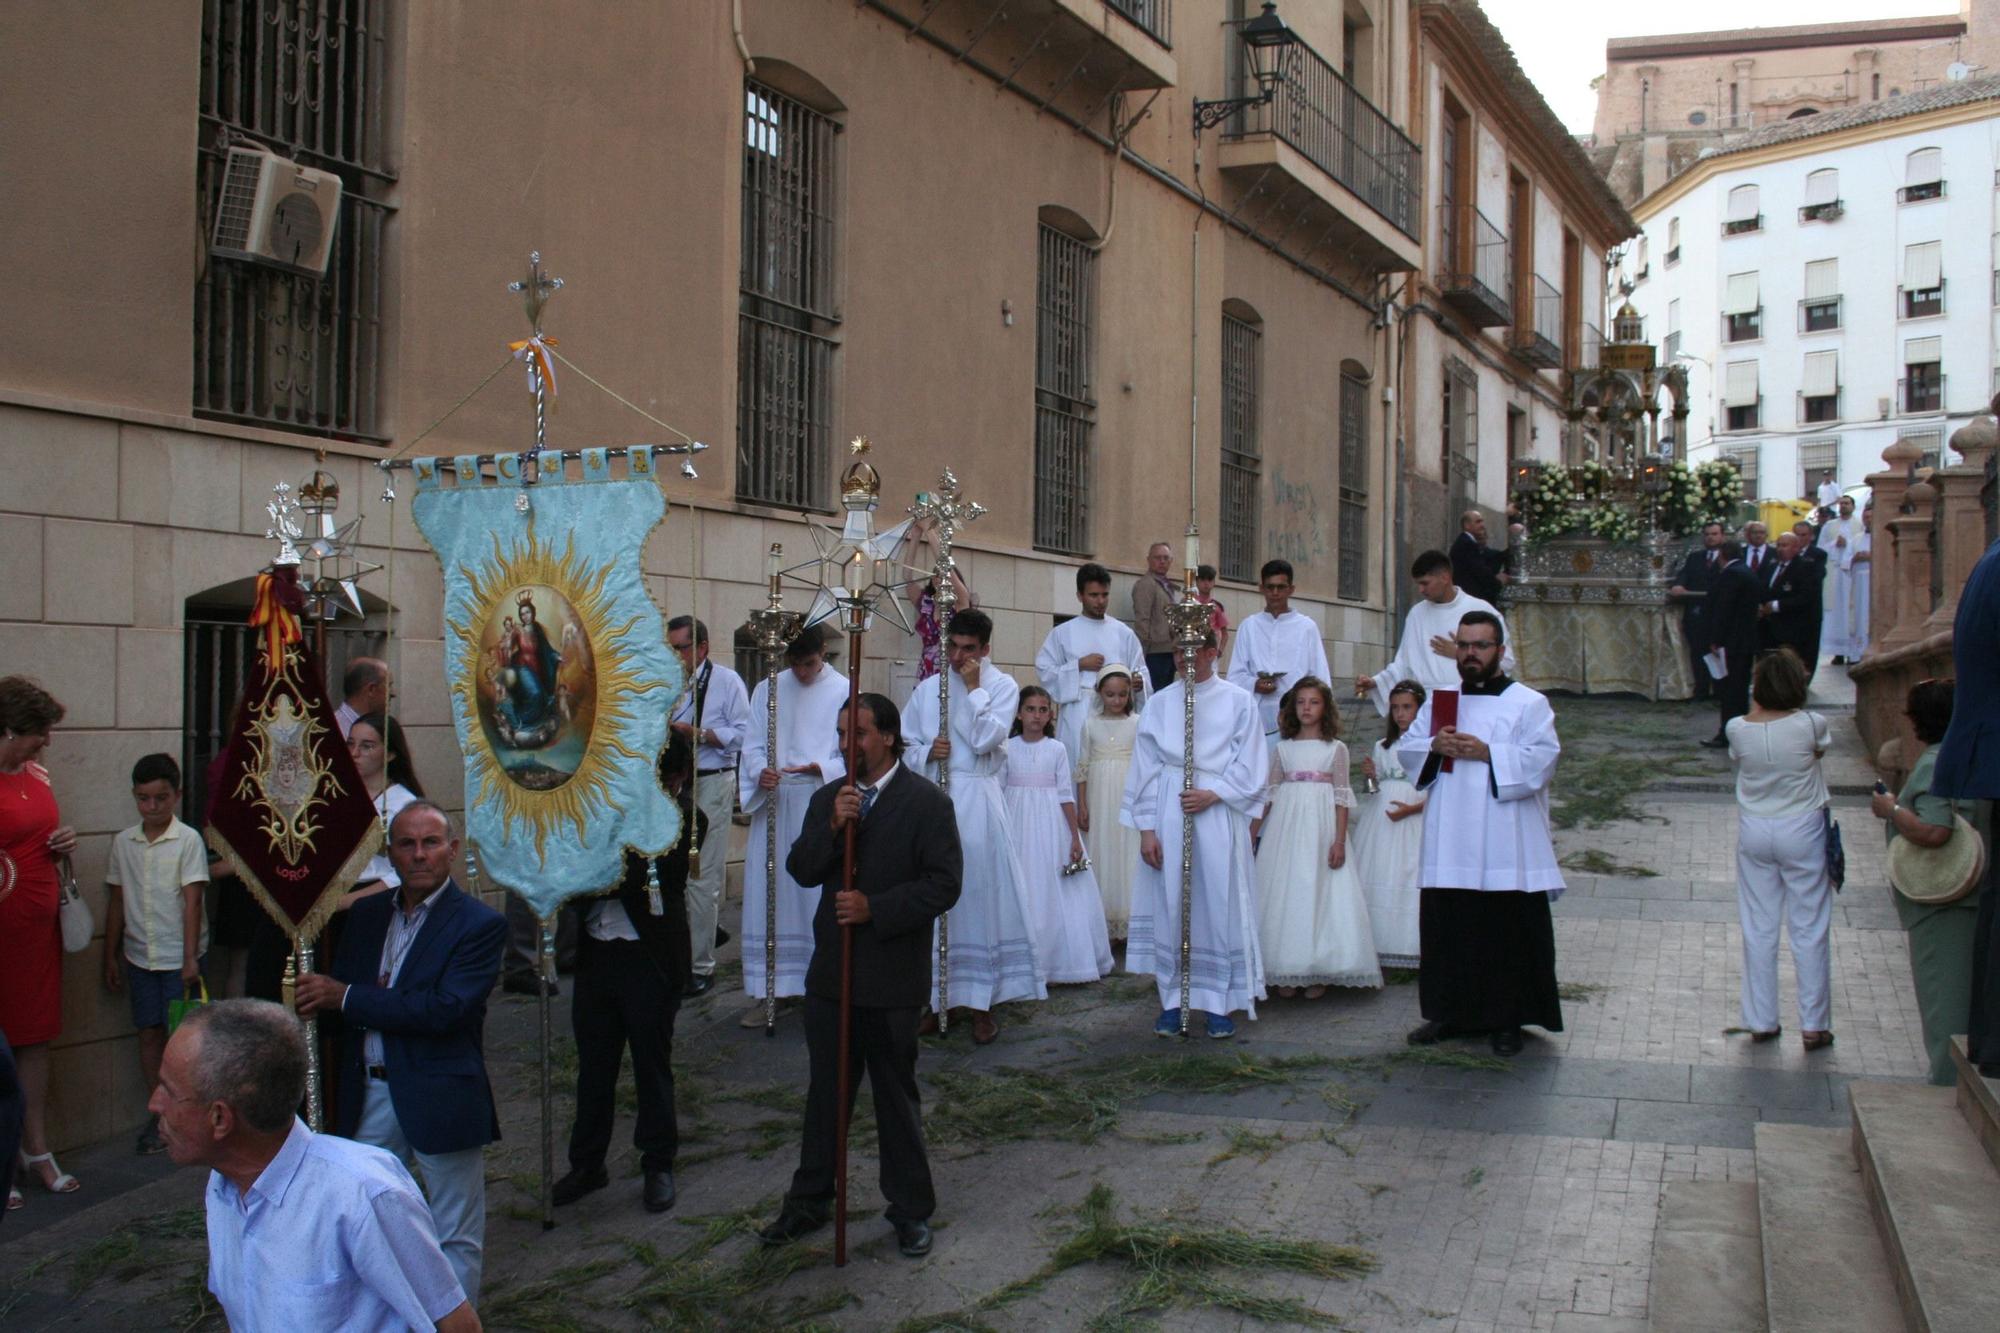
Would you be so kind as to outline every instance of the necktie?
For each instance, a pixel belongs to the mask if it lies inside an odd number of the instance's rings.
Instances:
[[[871,785],[864,785],[861,789],[861,798],[859,815],[861,819],[865,820],[876,799],[878,792],[877,786]]]

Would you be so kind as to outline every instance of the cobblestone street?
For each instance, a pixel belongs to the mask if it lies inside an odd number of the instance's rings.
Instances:
[[[1575,870],[1555,913],[1566,1030],[1531,1032],[1526,1054],[1498,1068],[1481,1042],[1412,1060],[1401,1034],[1418,1020],[1415,985],[1266,1005],[1235,1041],[1187,1052],[1151,1038],[1151,987],[1128,979],[1060,991],[1048,1005],[1003,1014],[1000,1042],[976,1051],[961,1033],[928,1044],[921,1062],[941,1205],[936,1252],[922,1263],[899,1259],[879,1210],[866,1101],[857,1117],[850,1266],[832,1269],[828,1232],[776,1255],[759,1250],[743,1222],[768,1216],[793,1167],[805,1056],[795,1016],[771,1040],[735,1025],[743,1006],[733,965],[716,995],[684,1010],[679,1027],[684,1141],[677,1210],[659,1218],[640,1211],[636,1158],[615,1149],[612,1188],[564,1211],[546,1235],[535,1213],[539,1162],[532,1001],[497,997],[488,1037],[508,1137],[490,1156],[486,1326],[529,1329],[766,1327],[1028,1329],[1118,1326],[1142,1272],[1099,1256],[1070,1265],[1061,1251],[1093,1186],[1107,1186],[1119,1222],[1167,1218],[1193,1252],[1215,1245],[1214,1229],[1359,1247],[1375,1267],[1347,1278],[1222,1266],[1202,1277],[1268,1300],[1291,1299],[1362,1330],[1543,1329],[1616,1333],[1645,1328],[1657,1208],[1663,1182],[1748,1176],[1756,1122],[1846,1125],[1845,1083],[1857,1077],[1918,1079],[1925,1067],[1903,936],[1890,903],[1844,673],[1828,668],[1816,698],[1839,738],[1827,765],[1848,847],[1848,886],[1834,913],[1832,1049],[1807,1057],[1796,1040],[1790,958],[1782,963],[1785,1039],[1755,1047],[1735,1028],[1740,969],[1728,762],[1694,746],[1714,729],[1707,707],[1559,699],[1566,750],[1558,801],[1634,757],[1658,770],[1617,819],[1562,829],[1558,850]],[[36,1192],[0,1229],[0,1322],[12,1329],[220,1326],[200,1296],[200,1176],[132,1156],[122,1140],[64,1160],[86,1189],[62,1200]],[[1190,1297],[1156,1316],[1165,1329],[1262,1327],[1233,1300],[1202,1299],[1199,1280],[1157,1288]],[[558,1171],[572,1065],[558,1059]],[[1061,1119],[1066,1097],[1091,1108],[1094,1122]],[[1184,1078],[1165,1078],[1161,1066],[1192,1060]],[[568,1048],[566,1010],[557,1009],[558,1048]]]

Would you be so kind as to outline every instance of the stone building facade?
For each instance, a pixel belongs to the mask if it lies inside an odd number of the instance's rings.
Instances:
[[[1507,507],[1510,463],[1517,458],[1562,460],[1568,375],[1596,362],[1607,254],[1635,230],[1632,219],[1520,69],[1504,39],[1475,3],[1426,3],[1420,7],[1417,96],[1426,167],[1425,263],[1406,285],[1399,323],[1407,359],[1403,382],[1408,433],[1404,463],[1413,532],[1456,534],[1459,512],[1476,505],[1500,516]],[[1489,539],[1499,544],[1505,522],[1490,523]]]
[[[961,567],[997,623],[996,659],[1023,676],[1054,619],[1074,611],[1073,567],[1091,557],[1118,571],[1118,610],[1152,540],[1178,540],[1192,506],[1231,613],[1253,612],[1256,565],[1286,555],[1339,674],[1382,654],[1400,587],[1398,369],[1385,311],[1397,278],[1420,265],[1420,156],[1410,136],[1413,7],[1404,0],[1285,5],[1299,43],[1273,98],[1195,136],[1192,103],[1256,91],[1238,31],[1258,7],[1151,0],[765,0],[739,8],[698,0],[556,12],[518,0],[342,0],[319,6],[168,0],[116,7],[31,3],[0,7],[8,207],[0,212],[15,332],[0,347],[0,670],[40,677],[69,707],[48,759],[96,906],[109,836],[132,821],[130,763],[163,749],[198,771],[221,726],[272,485],[324,469],[340,483],[343,518],[363,515],[371,616],[334,636],[333,666],[366,648],[389,656],[419,776],[449,806],[463,799],[444,686],[439,574],[401,502],[385,506],[375,464],[387,456],[526,448],[533,413],[505,343],[527,332],[507,285],[535,248],[567,285],[547,308],[546,329],[590,379],[711,446],[695,483],[666,479],[673,514],[644,557],[658,601],[672,614],[697,601],[722,650],[754,603],[765,545],[805,548],[801,514],[829,509],[845,437],[870,434],[889,496],[911,496],[949,465],[990,514],[964,535]],[[226,150],[249,144],[339,177],[345,192],[328,277],[303,276],[210,253]],[[124,999],[101,991],[94,955],[69,960],[50,1118],[58,1148],[128,1131],[144,1102]],[[549,426],[552,447],[667,440],[661,429],[567,369]],[[914,645],[882,641],[864,679],[873,688],[905,688]]]
[[[1924,91],[1949,81],[2000,72],[2000,0],[1961,0],[1956,14],[1614,38],[1608,42],[1592,132],[1593,156],[1628,205],[1660,189],[1701,155],[1753,130],[1823,112],[1853,108]]]

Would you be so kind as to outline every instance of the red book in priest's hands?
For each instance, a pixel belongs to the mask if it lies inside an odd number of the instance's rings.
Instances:
[[[1456,727],[1458,721],[1459,691],[1452,689],[1438,689],[1432,693],[1431,735],[1435,737],[1448,727]],[[1453,772],[1454,761],[1451,756],[1443,756],[1439,771]]]

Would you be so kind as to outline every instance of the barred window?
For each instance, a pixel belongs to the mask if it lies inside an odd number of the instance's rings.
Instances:
[[[1823,474],[1830,471],[1838,478],[1840,471],[1840,438],[1835,436],[1803,439],[1798,447],[1801,479],[1799,494],[1803,496],[1814,496]]]
[[[1340,380],[1339,422],[1338,541],[1339,554],[1337,595],[1348,600],[1366,597],[1368,504],[1367,427],[1367,388],[1365,380],[1344,370]]]
[[[1720,452],[1721,459],[1737,468],[1742,489],[1742,497],[1745,502],[1754,503],[1759,500],[1759,465],[1760,447],[1756,445],[1723,447]]]
[[[1258,427],[1261,368],[1261,329],[1254,319],[1226,313],[1222,317],[1222,418],[1219,571],[1224,579],[1250,581],[1257,567],[1261,533],[1261,456]]]
[[[832,117],[767,86],[746,79],[744,156],[741,193],[737,437],[737,493],[741,500],[793,509],[826,509],[838,313],[835,264],[836,154],[840,126]]]
[[[1464,509],[1476,504],[1478,472],[1478,382],[1476,372],[1457,358],[1447,357],[1444,364],[1441,421],[1441,477],[1452,509]]]
[[[1087,242],[1042,221],[1038,226],[1038,271],[1034,467],[1034,545],[1040,549],[1080,555],[1091,552],[1088,498],[1090,489],[1095,407],[1092,359],[1095,254]]]
[[[380,441],[384,245],[395,175],[390,171],[385,103],[389,33],[400,24],[387,0],[354,0],[308,8],[282,0],[216,0],[201,7],[197,156],[197,211],[204,247],[193,298],[192,407],[194,415],[334,438]],[[208,253],[230,147],[258,147],[341,179],[342,195],[328,267],[319,275]]]

